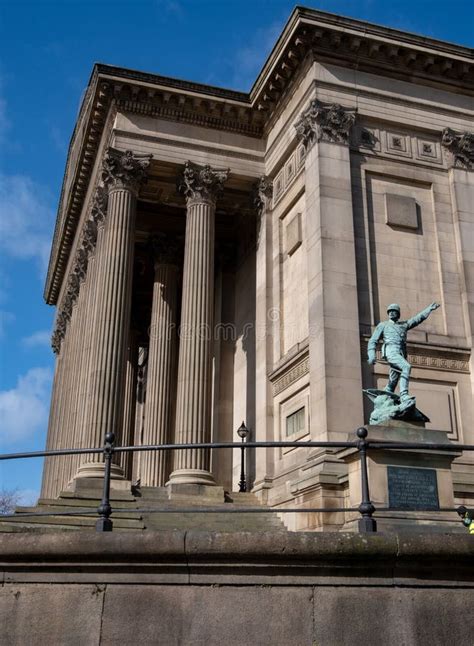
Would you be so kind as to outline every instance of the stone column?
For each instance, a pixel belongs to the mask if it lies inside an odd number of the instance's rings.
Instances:
[[[272,217],[271,210],[272,184],[268,177],[263,176],[255,186],[254,201],[257,217],[256,281],[256,308],[255,319],[256,323],[255,340],[256,371],[255,378],[255,407],[256,411],[255,436],[255,441],[270,441],[274,439],[273,422],[273,397],[271,384],[267,375],[273,369],[272,350],[272,327],[273,323],[269,314],[271,306],[272,280]],[[272,451],[257,451],[255,453],[255,483],[253,491],[259,492],[261,499],[265,500],[267,491],[266,478],[272,474],[273,462]]]
[[[305,169],[309,311],[309,340],[311,437],[315,440],[340,439],[363,422],[362,388],[359,326],[349,143],[350,130],[355,120],[355,111],[336,105],[324,105],[314,99],[296,124],[296,130],[306,149]]]
[[[176,332],[177,289],[178,267],[178,247],[176,241],[166,236],[162,235],[152,238],[154,257],[154,281],[152,311],[149,340],[149,350],[147,384],[147,394],[145,404],[143,444],[159,444],[171,442],[172,398],[174,392]],[[170,454],[161,452],[144,452],[141,457],[141,484],[147,486],[164,486],[169,474]]]
[[[98,287],[99,282],[98,273],[98,259],[102,245],[104,234],[108,197],[106,188],[99,186],[96,191],[93,202],[90,220],[91,234],[87,281],[88,285],[87,302],[87,307],[90,329],[90,333],[86,335],[84,339],[83,358],[81,370],[81,386],[79,394],[80,425],[78,432],[81,447],[88,448],[92,446],[94,441],[90,428],[87,424],[87,412],[90,405],[92,394],[92,385],[90,377],[94,359],[94,342],[96,342],[94,331],[96,306],[99,298]],[[76,478],[82,475],[80,468],[83,464],[98,459],[84,453],[79,460],[79,469],[76,473]]]
[[[135,415],[136,410],[137,390],[138,355],[137,334],[136,330],[132,329],[130,331],[127,349],[126,371],[125,378],[124,401],[123,426],[122,433],[122,446],[131,445],[134,441]],[[124,452],[120,454],[120,465],[123,471],[125,479],[132,480],[132,473],[133,453],[129,452]]]
[[[97,297],[95,305],[90,373],[90,398],[86,419],[87,430],[92,446],[102,446],[106,433],[113,432],[120,443],[123,415],[126,354],[130,320],[134,243],[137,194],[141,183],[145,178],[151,155],[138,156],[129,151],[124,152],[109,148],[105,155],[102,171],[102,179],[109,193],[107,213],[97,268]],[[99,454],[80,466],[79,476],[100,476],[103,468],[102,458]],[[115,463],[113,472],[116,477],[123,476],[123,470]]]
[[[64,371],[64,355],[61,351],[61,346],[57,338],[53,337],[53,350],[57,354],[56,359],[54,378],[52,390],[51,402],[46,446],[46,450],[51,450],[57,448],[59,427],[58,422],[58,416],[60,405],[62,378]],[[44,463],[41,491],[41,498],[50,498],[54,495],[55,461],[59,459],[55,457],[46,457]]]
[[[228,171],[218,171],[207,166],[199,167],[187,162],[178,189],[185,195],[187,203],[187,213],[180,334],[175,437],[177,443],[210,442],[212,372],[211,365],[214,283],[214,232],[216,199],[228,175]],[[170,477],[170,484],[216,484],[210,472],[210,452],[206,450],[184,450],[175,453],[174,470]]]
[[[68,424],[68,418],[70,413],[72,376],[74,369],[75,328],[77,309],[77,297],[79,289],[79,278],[78,273],[73,271],[68,280],[57,317],[55,331],[53,335],[53,346],[56,351],[60,350],[61,361],[62,365],[61,374],[58,378],[59,391],[57,400],[51,413],[50,427],[53,439],[50,447],[56,449],[63,448],[71,448],[71,439]],[[50,495],[53,497],[57,496],[67,483],[70,456],[58,456],[51,459]]]

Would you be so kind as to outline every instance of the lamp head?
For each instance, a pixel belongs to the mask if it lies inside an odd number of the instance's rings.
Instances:
[[[246,426],[244,420],[239,428],[238,427],[237,434],[238,434],[240,438],[244,439],[248,436],[250,431],[249,430]]]

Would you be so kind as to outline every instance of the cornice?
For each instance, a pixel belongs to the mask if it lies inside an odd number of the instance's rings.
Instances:
[[[110,85],[96,77],[91,83],[82,102],[77,122],[70,142],[59,203],[43,299],[49,304],[56,304],[80,217],[90,182],[100,143],[105,127],[111,103]]]
[[[255,83],[250,93],[250,100],[255,109],[265,112],[268,117],[274,112],[300,64],[309,56],[315,61],[328,62],[350,68],[427,85],[441,87],[453,91],[474,95],[474,50],[444,42],[318,11],[297,7],[294,11]]]

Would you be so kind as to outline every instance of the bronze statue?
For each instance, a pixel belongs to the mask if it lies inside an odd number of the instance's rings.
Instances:
[[[386,419],[409,419],[422,422],[430,420],[415,408],[415,398],[409,395],[409,383],[411,366],[407,360],[407,332],[428,318],[432,312],[441,306],[437,303],[433,302],[425,309],[407,320],[400,320],[400,305],[392,304],[387,307],[388,319],[379,323],[376,327],[368,343],[368,360],[369,366],[375,364],[377,343],[382,342],[382,357],[390,364],[389,380],[384,390],[369,389],[365,391],[374,404],[374,410],[370,418],[371,423],[379,423]],[[400,396],[395,395],[395,389],[400,380]]]

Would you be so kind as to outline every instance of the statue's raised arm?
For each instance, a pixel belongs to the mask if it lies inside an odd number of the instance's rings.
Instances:
[[[427,319],[432,312],[440,307],[440,303],[434,302],[429,305],[429,306],[412,317],[407,321],[407,329],[411,329],[417,326],[422,322]]]

